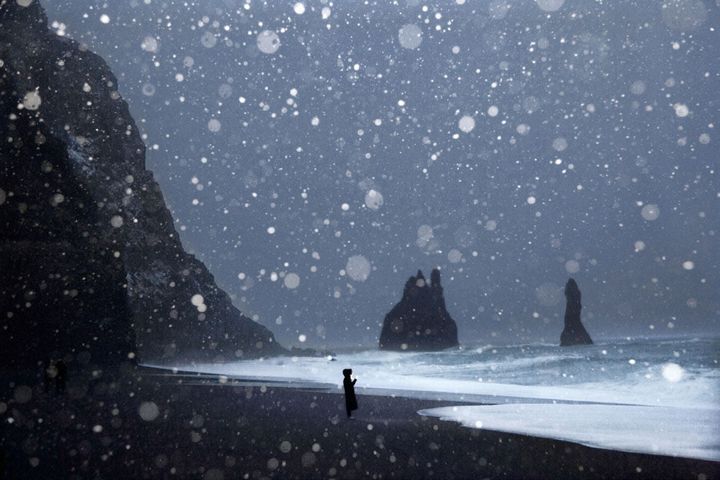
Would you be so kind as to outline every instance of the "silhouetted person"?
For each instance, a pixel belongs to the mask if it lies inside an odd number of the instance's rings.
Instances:
[[[351,419],[351,412],[358,409],[357,399],[355,393],[354,389],[354,385],[358,379],[351,379],[352,369],[344,369],[343,372],[344,378],[343,383],[345,398],[347,417]]]
[[[56,362],[55,365],[57,371],[55,379],[56,385],[56,393],[64,393],[66,385],[67,377],[67,367],[64,361],[61,359]]]
[[[42,369],[43,367],[43,384],[45,393],[49,393],[51,388],[52,383],[55,381],[56,373],[56,368],[54,362],[47,358],[43,362]]]

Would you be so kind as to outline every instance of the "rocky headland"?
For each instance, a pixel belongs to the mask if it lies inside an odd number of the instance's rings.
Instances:
[[[118,82],[104,60],[79,43],[49,31],[44,11],[37,1],[0,0],[0,249],[0,362],[6,365],[33,365],[47,357],[70,356],[83,363],[104,363],[141,358],[145,360],[184,359],[226,360],[285,353],[269,330],[240,313],[203,264],[184,250],[159,187],[145,164],[145,146],[126,103],[118,91]]]
[[[384,320],[379,343],[379,349],[386,350],[431,351],[444,349],[458,346],[457,325],[448,312],[446,308],[440,273],[439,269],[434,269],[431,274],[431,281],[427,282],[421,271],[407,280],[401,301],[387,314]]]
[[[593,343],[589,335],[581,321],[581,312],[582,308],[581,299],[581,292],[575,280],[570,278],[565,287],[565,295],[567,300],[564,321],[564,328],[561,334],[560,346],[587,345]]]

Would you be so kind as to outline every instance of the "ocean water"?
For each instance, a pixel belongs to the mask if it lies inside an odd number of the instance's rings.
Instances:
[[[529,345],[503,346],[481,345],[460,350],[431,353],[379,353],[375,351],[360,352],[347,356],[340,355],[337,360],[344,360],[351,366],[356,362],[355,372],[359,375],[361,370],[389,373],[413,384],[423,384],[432,380],[455,381],[460,385],[469,382],[483,384],[533,387],[525,390],[534,392],[530,397],[541,396],[556,399],[564,394],[583,401],[601,401],[610,403],[651,404],[670,406],[720,406],[720,339],[694,339],[652,341],[619,341],[589,346],[561,348],[556,345]],[[573,391],[582,392],[580,396],[569,393]]]
[[[282,357],[221,364],[177,364],[174,368],[259,383],[279,382],[292,386],[310,387],[341,391],[342,368],[353,368],[358,393],[400,396],[467,402],[475,405],[424,410],[418,413],[458,422],[469,427],[527,434],[572,441],[595,447],[716,460],[720,460],[720,347],[720,337],[658,340],[625,340],[599,343],[591,346],[561,348],[555,345],[477,345],[439,352],[382,352],[375,350],[340,352],[332,358]]]

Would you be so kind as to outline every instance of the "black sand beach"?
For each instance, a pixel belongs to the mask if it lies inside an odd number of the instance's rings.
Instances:
[[[720,479],[720,463],[601,450],[564,442],[466,428],[416,414],[419,409],[449,405],[445,402],[361,395],[358,390],[360,407],[352,421],[345,418],[342,394],[274,386],[250,386],[189,376],[161,376],[142,368],[138,373],[98,373],[93,380],[71,379],[66,394],[45,393],[39,384],[28,390],[31,379],[4,374],[0,399],[3,478],[15,479],[148,478],[254,479],[275,478],[435,478],[442,479],[521,478]]]

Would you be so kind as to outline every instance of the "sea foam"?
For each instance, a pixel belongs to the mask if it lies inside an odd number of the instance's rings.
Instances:
[[[437,352],[381,352],[374,350],[338,353],[335,357],[279,357],[220,364],[172,365],[177,369],[233,378],[252,383],[280,383],[290,386],[311,386],[341,393],[342,368],[352,368],[359,379],[355,389],[360,394],[389,395],[479,404],[425,410],[420,413],[459,422],[465,426],[566,440],[602,448],[720,460],[720,435],[714,429],[720,422],[720,372],[718,368],[719,339],[616,342],[580,347],[562,348],[552,345],[482,346]]]

